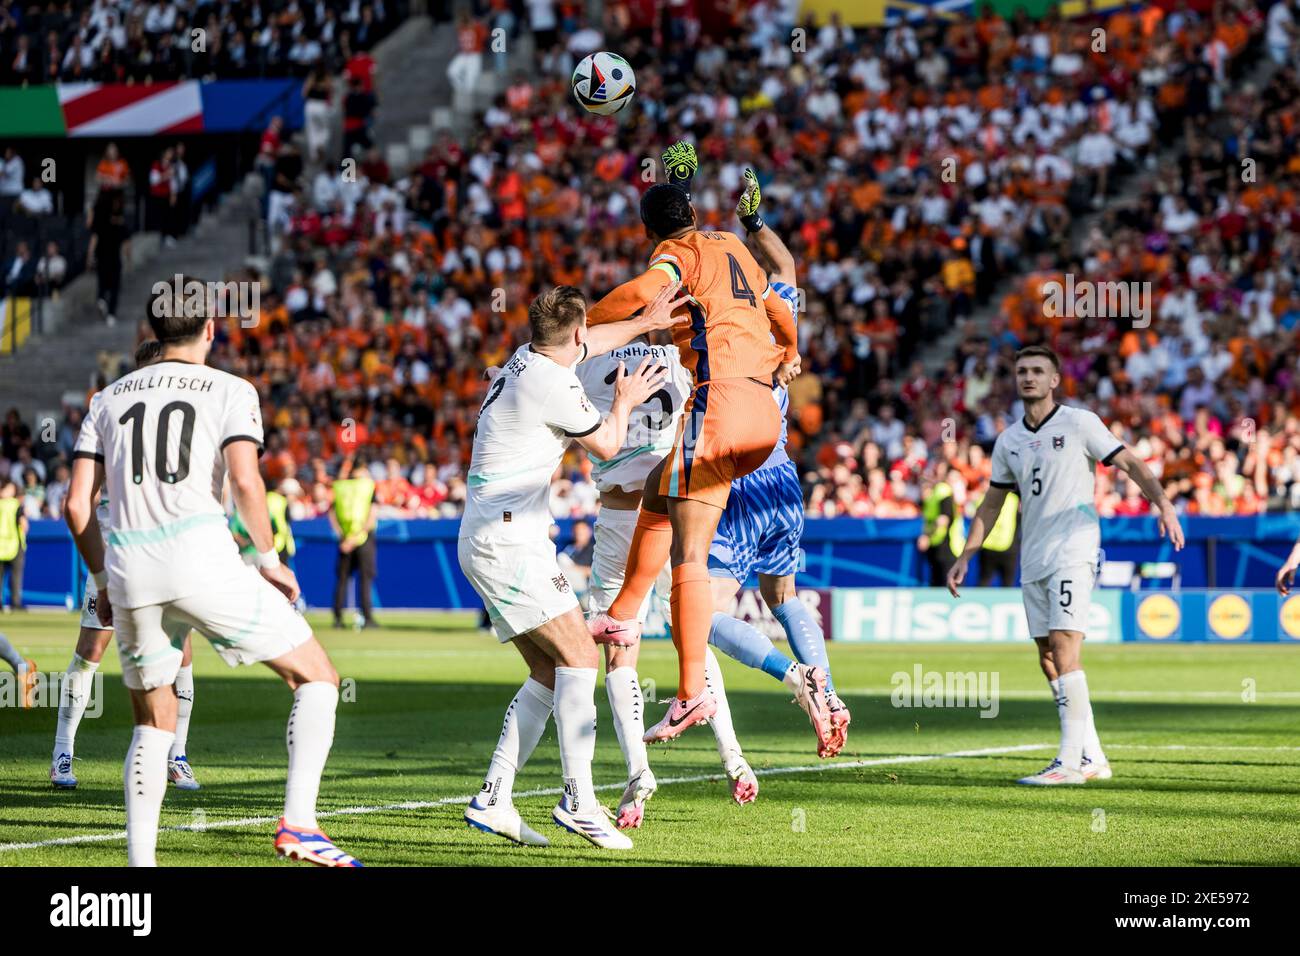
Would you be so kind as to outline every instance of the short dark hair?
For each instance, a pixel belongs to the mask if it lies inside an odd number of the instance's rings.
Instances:
[[[528,310],[529,323],[533,342],[546,346],[558,344],[577,326],[584,321],[586,313],[585,299],[581,291],[573,286],[561,285],[544,292],[533,301]]]
[[[1019,350],[1016,354],[1015,359],[1017,364],[1022,358],[1043,357],[1049,360],[1058,373],[1061,367],[1060,359],[1055,351],[1049,347],[1044,345],[1030,345]]]
[[[136,368],[142,368],[157,361],[162,354],[162,343],[156,339],[147,339],[142,341],[137,345],[134,356]]]
[[[689,198],[680,187],[668,184],[655,184],[643,195],[640,204],[640,214],[643,223],[652,234],[661,238],[669,236],[673,233],[693,225],[694,218]]]
[[[166,280],[155,283],[148,309],[148,322],[158,341],[164,345],[191,341],[201,333],[206,322],[214,313],[213,302],[206,283],[194,277],[181,275],[171,280]]]

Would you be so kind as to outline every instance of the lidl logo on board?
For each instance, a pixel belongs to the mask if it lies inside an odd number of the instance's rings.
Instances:
[[[1137,615],[1137,622],[1141,631],[1145,636],[1156,639],[1166,639],[1175,634],[1181,622],[1181,611],[1178,603],[1166,594],[1153,594],[1144,598],[1138,606]]]

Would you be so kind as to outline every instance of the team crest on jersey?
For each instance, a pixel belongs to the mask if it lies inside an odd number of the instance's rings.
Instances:
[[[553,584],[560,593],[568,593],[570,590],[570,586],[565,576],[561,573],[551,579]]]
[[[1063,449],[1065,445],[1065,435],[1060,435],[1058,436],[1053,436],[1052,443],[1054,449]]]

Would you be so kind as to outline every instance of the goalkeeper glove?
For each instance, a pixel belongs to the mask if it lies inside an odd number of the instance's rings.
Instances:
[[[666,171],[668,183],[680,187],[690,199],[692,178],[698,170],[698,159],[693,144],[684,140],[673,144],[661,155]]]
[[[756,233],[764,227],[763,221],[758,212],[761,201],[761,192],[757,176],[752,168],[746,168],[744,175],[745,187],[736,208],[736,212],[747,232]]]

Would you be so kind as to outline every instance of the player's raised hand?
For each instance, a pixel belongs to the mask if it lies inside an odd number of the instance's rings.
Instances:
[[[641,318],[647,326],[647,331],[671,329],[675,326],[690,322],[690,315],[686,313],[676,317],[672,313],[690,300],[689,294],[674,298],[681,287],[681,281],[674,281],[663,287],[644,308]]]
[[[647,357],[636,370],[630,374],[625,374],[625,366],[623,362],[619,362],[614,388],[614,402],[623,403],[628,410],[646,402],[666,381],[669,372],[665,366],[659,365],[657,360]]]
[[[698,169],[698,158],[693,144],[684,139],[673,144],[663,152],[662,157],[668,182],[681,188],[690,196],[692,179]]]
[[[949,571],[947,577],[947,588],[954,597],[960,597],[958,589],[964,580],[968,567],[968,559],[963,556],[958,558],[956,562]]]
[[[1167,536],[1175,551],[1182,551],[1185,542],[1184,533],[1175,510],[1171,502],[1165,500],[1160,507],[1159,512],[1158,525],[1159,533],[1162,538]]]
[[[1276,576],[1275,584],[1280,594],[1285,595],[1289,594],[1292,585],[1294,581],[1295,572],[1298,565],[1294,555],[1287,559],[1286,563],[1280,568]]]
[[[290,603],[296,602],[300,594],[300,588],[295,575],[286,565],[280,564],[271,567],[258,568],[260,574],[286,596]]]
[[[736,212],[742,222],[747,218],[758,214],[761,203],[761,191],[757,175],[753,169],[747,167],[744,173],[744,189],[736,207]]]

